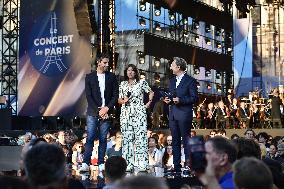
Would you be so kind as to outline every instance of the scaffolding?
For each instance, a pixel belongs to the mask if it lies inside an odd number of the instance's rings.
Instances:
[[[2,20],[1,27],[1,42],[2,40],[1,50],[1,96],[6,96],[6,104],[1,106],[1,108],[11,108],[13,116],[17,114],[17,97],[18,99],[17,86],[18,83],[17,78],[18,54],[19,29],[19,0],[2,0],[1,19]]]

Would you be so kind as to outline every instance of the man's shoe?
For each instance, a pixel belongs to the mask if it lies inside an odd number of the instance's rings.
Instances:
[[[86,163],[82,163],[82,164],[79,170],[80,173],[89,172],[90,168],[89,167]]]

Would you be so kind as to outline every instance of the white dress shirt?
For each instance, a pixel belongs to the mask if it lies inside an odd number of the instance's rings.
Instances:
[[[104,74],[99,74],[97,73],[99,84],[101,96],[102,102],[102,107],[106,106],[105,105],[105,99],[104,95],[105,89],[105,74],[103,73]]]
[[[178,76],[176,76],[176,89],[180,83],[182,79],[185,74],[183,73],[182,75]]]

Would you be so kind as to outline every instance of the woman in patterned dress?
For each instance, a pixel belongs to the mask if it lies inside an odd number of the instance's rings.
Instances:
[[[151,89],[148,84],[145,80],[139,80],[139,74],[136,66],[130,63],[126,68],[124,72],[124,81],[121,82],[119,88],[119,97],[118,102],[123,105],[121,109],[120,120],[121,130],[123,137],[122,153],[127,162],[127,172],[134,172],[134,167],[138,167],[138,171],[147,171],[149,163],[148,158],[148,150],[147,127],[147,119],[146,110],[150,105],[153,99],[154,93]],[[143,96],[144,92],[149,93],[149,99],[148,103],[144,104],[143,101]]]

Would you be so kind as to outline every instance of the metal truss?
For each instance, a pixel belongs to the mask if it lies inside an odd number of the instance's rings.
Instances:
[[[1,32],[2,36],[1,41],[2,41],[1,56],[2,60],[1,71],[1,96],[6,96],[6,103],[4,106],[12,109],[12,114],[15,115],[17,114],[17,96],[18,98],[17,89],[17,83],[18,85],[17,77],[18,55],[19,28],[19,0],[2,0],[2,9],[1,14],[3,22],[2,23],[2,28]],[[0,107],[3,108],[3,105]]]
[[[115,0],[100,0],[99,3],[99,32],[98,37],[99,47],[98,52],[100,53],[105,52],[109,53],[111,57],[110,64],[111,71],[115,72],[116,64],[115,66],[116,60],[115,62],[116,57],[115,52]]]

